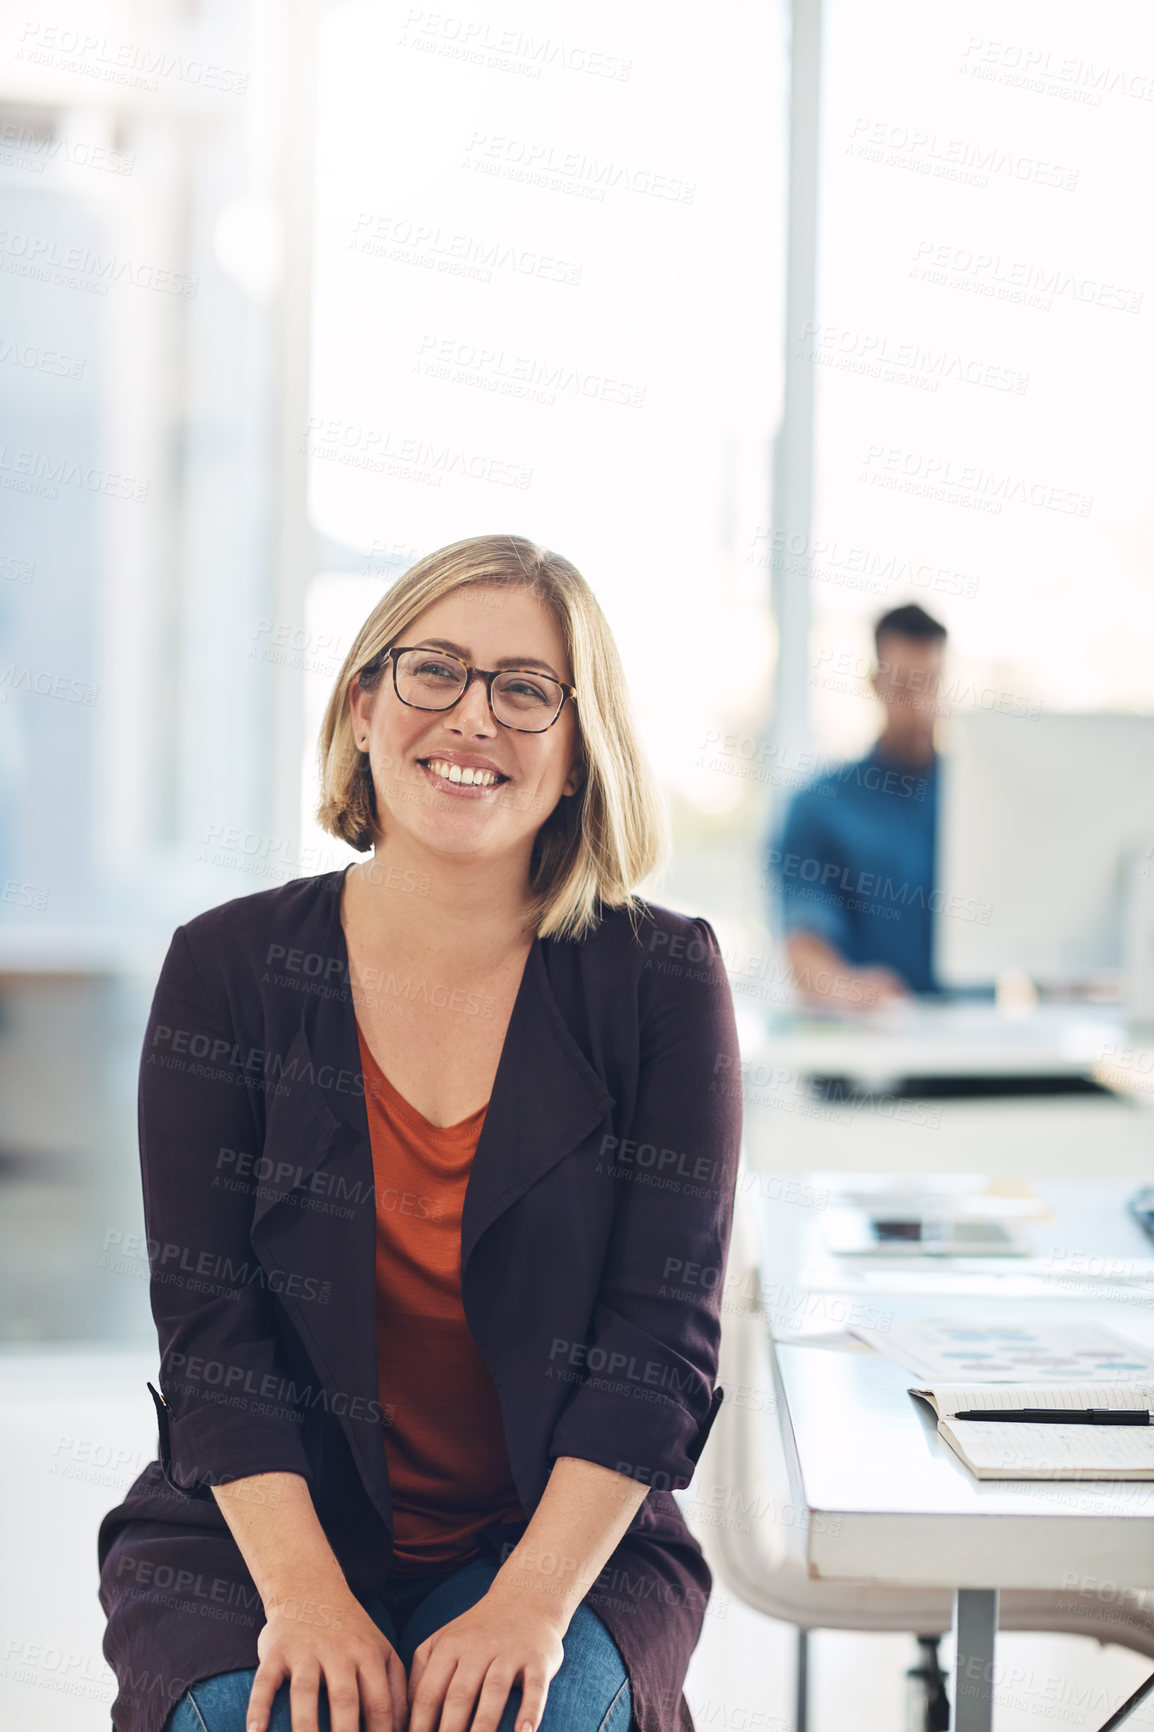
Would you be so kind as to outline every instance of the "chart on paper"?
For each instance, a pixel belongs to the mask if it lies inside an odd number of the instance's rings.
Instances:
[[[882,1354],[929,1381],[1051,1383],[1121,1383],[1154,1378],[1154,1356],[1110,1329],[1093,1325],[987,1321],[934,1318],[896,1322],[890,1331],[856,1326],[851,1331]]]

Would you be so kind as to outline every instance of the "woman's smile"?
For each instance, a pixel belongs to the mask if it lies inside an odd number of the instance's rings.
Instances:
[[[457,756],[448,756],[437,753],[417,760],[425,775],[435,788],[460,798],[481,799],[493,796],[509,778],[486,761],[478,759],[463,761]]]

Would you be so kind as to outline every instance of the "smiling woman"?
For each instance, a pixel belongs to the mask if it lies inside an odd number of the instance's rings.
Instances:
[[[319,747],[322,796],[316,813],[321,826],[361,851],[377,840],[382,795],[389,827],[404,830],[412,806],[435,824],[438,810],[418,797],[429,785],[444,788],[445,778],[417,774],[435,747],[441,761],[491,769],[514,785],[497,803],[502,819],[523,816],[522,839],[531,839],[527,867],[533,917],[539,934],[578,937],[595,922],[596,902],[625,907],[633,888],[659,865],[669,845],[665,810],[631,723],[624,673],[611,631],[591,589],[570,562],[519,537],[494,535],[463,540],[424,558],[395,583],[360,629],[339,675],[322,724]],[[555,712],[513,719],[526,700],[509,675],[514,668],[542,671],[556,681]],[[548,799],[556,767],[568,753],[575,762]],[[432,661],[413,656],[422,647],[446,652]],[[446,681],[448,692],[427,695],[419,687]],[[449,637],[438,634],[455,619],[462,623]],[[475,658],[500,674],[467,666]],[[392,701],[374,703],[381,688]]]
[[[171,1280],[172,1268],[154,1268],[151,1296],[161,1347],[160,1454],[100,1527],[101,1598],[109,1619],[104,1650],[122,1686],[112,1713],[116,1732],[285,1732],[482,1732],[692,1732],[681,1685],[707,1609],[710,1573],[671,1493],[688,1487],[723,1394],[714,1381],[741,1128],[740,1063],[729,985],[713,928],[636,893],[665,847],[665,815],[632,728],[620,659],[594,594],[570,562],[519,537],[486,535],[432,553],[397,581],[363,625],[338,676],[321,729],[319,822],[370,859],[211,908],[177,929],[153,1001],[140,1080],[141,1157],[149,1243],[196,1247],[195,1269],[288,1268],[325,1285],[323,1306],[290,1285]],[[264,1055],[263,1080],[170,1059],[173,1031],[192,1032],[178,1050]],[[272,1179],[248,1189],[233,1178],[236,1151],[256,1151]],[[664,1278],[671,1256],[710,1279],[673,1289]],[[670,1158],[660,1176],[634,1158],[645,1147]],[[233,1609],[205,1622],[204,1593]]]

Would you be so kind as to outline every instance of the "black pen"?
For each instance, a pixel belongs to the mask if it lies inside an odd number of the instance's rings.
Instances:
[[[980,1421],[1118,1425],[1150,1425],[1153,1417],[1148,1411],[1093,1409],[1078,1410],[1028,1409],[1017,1410],[968,1410],[945,1416],[951,1419]]]

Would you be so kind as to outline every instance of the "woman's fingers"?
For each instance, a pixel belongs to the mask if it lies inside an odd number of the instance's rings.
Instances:
[[[410,1667],[408,1732],[497,1732],[512,1689],[521,1681],[521,1702],[516,1715],[516,1732],[537,1732],[544,1714],[550,1682],[564,1657],[562,1643],[553,1637],[537,1642],[512,1643],[480,1638],[474,1630],[467,1639],[462,1626],[479,1614],[476,1607],[426,1640],[415,1651]]]
[[[550,1680],[544,1668],[538,1664],[530,1664],[525,1667],[522,1679],[522,1701],[516,1716],[515,1732],[536,1732],[544,1715]]]
[[[406,1732],[409,1719],[409,1682],[403,1662],[398,1654],[390,1648],[387,1664],[387,1675],[392,1698],[395,1732]]]
[[[410,1672],[409,1685],[409,1732],[445,1732],[445,1723],[441,1714],[441,1709],[456,1669],[456,1661],[451,1659],[438,1659],[436,1649],[426,1656],[419,1677],[416,1668],[416,1655]]]
[[[245,1722],[246,1732],[266,1732],[274,1698],[287,1671],[283,1664],[272,1660],[263,1660],[259,1663],[251,1688]]]
[[[516,1681],[516,1671],[514,1667],[496,1662],[486,1672],[473,1719],[462,1723],[473,1732],[496,1732],[511,1691]],[[518,1726],[522,1717],[518,1713]]]
[[[473,1711],[486,1674],[482,1666],[458,1663],[443,1689],[439,1719],[432,1722],[440,1732],[468,1732],[474,1724]]]
[[[362,1673],[360,1683],[360,1700],[365,1732],[406,1732],[408,1717],[407,1681],[404,1666],[398,1655],[390,1648],[386,1658],[384,1679],[380,1680],[374,1675],[368,1678]]]
[[[329,1672],[325,1678],[330,1717],[331,1732],[361,1732],[361,1691],[357,1672],[351,1667],[344,1666]],[[295,1705],[293,1715],[293,1728],[296,1732]],[[391,1728],[386,1728],[386,1732],[391,1732]]]
[[[428,1638],[417,1647],[412,1656],[405,1684],[407,1702],[409,1713],[409,1732],[427,1732],[436,1726],[435,1703],[432,1718],[428,1719],[429,1709],[427,1705],[422,1708],[425,1724],[416,1716],[417,1696],[432,1658],[432,1639]],[[432,1697],[424,1696],[421,1701],[426,1704],[432,1701]]]
[[[323,1677],[328,1702],[331,1732],[361,1732],[363,1715],[364,1732],[406,1732],[408,1720],[407,1681],[403,1663],[391,1646],[386,1655],[384,1677],[358,1674],[352,1667],[342,1667]],[[320,1668],[299,1666],[291,1673],[283,1661],[267,1660],[259,1665],[251,1688],[244,1732],[266,1732],[273,1702],[285,1678],[289,1677],[292,1732],[319,1732],[319,1691],[323,1680]]]
[[[293,1732],[319,1732],[318,1698],[321,1675],[319,1667],[314,1664],[307,1669],[303,1666],[295,1668],[290,1678],[290,1715]]]
[[[411,1706],[416,1691],[431,1658],[432,1646],[431,1638],[426,1638],[415,1650],[411,1659],[407,1683],[407,1698]]]

